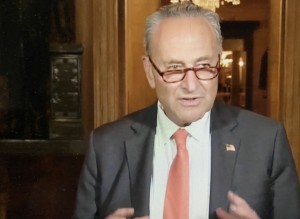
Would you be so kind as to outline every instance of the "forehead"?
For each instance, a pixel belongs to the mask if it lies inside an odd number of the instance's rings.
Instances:
[[[204,53],[213,53],[216,51],[217,45],[216,35],[211,26],[204,18],[198,17],[177,17],[173,18],[167,18],[161,21],[156,27],[153,31],[152,42],[152,49],[153,53],[158,53],[162,55],[169,52],[176,54],[187,52],[200,51]]]

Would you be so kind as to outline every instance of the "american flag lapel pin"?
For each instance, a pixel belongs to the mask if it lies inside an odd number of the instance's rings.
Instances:
[[[232,144],[225,144],[226,148],[226,151],[229,152],[231,151],[232,152],[236,151],[235,150],[235,146]]]

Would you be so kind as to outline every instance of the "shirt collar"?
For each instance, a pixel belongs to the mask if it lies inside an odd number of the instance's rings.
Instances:
[[[159,101],[158,102],[157,121],[159,132],[163,141],[164,142],[168,142],[172,136],[179,127],[167,117],[163,110],[163,108]]]
[[[186,128],[187,132],[198,141],[202,141],[200,140],[202,139],[204,134],[208,132],[205,130],[209,130],[210,124],[210,117],[211,111],[207,111],[202,118],[192,123],[188,126]]]
[[[161,135],[163,142],[165,142],[169,141],[172,136],[175,132],[180,127],[170,120],[166,115],[163,110],[163,108],[160,102],[158,100],[158,103],[157,108],[158,106],[157,114],[157,118],[158,130]],[[192,123],[188,126],[185,127],[186,131],[193,137],[197,140],[200,141],[202,137],[202,133],[200,133],[204,130],[209,129],[210,123],[210,117],[211,111],[207,111],[202,118]]]

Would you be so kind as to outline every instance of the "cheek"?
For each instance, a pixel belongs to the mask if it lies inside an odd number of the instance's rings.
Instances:
[[[206,91],[208,96],[211,98],[215,98],[216,94],[217,94],[218,86],[218,81],[216,80],[214,81],[209,81],[212,83],[207,83],[205,87],[206,87]]]
[[[163,82],[156,81],[156,91],[158,99],[162,102],[166,103],[171,101],[176,94],[176,87],[172,86],[174,84],[167,84],[167,85]]]

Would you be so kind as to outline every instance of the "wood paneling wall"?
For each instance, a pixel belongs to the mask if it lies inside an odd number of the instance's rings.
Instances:
[[[93,56],[94,64],[93,62],[94,96],[94,125],[97,126],[115,119],[119,113],[119,101],[123,98],[118,95],[124,93],[119,90],[119,68],[118,31],[118,2],[115,0],[106,1],[98,0],[93,0]]]
[[[286,1],[286,6],[285,15],[286,19],[285,23],[286,25],[285,29],[284,54],[284,71],[282,72],[283,88],[282,117],[285,124],[287,128],[288,135],[291,143],[298,169],[300,172],[300,98],[299,100],[300,94],[300,26],[298,21],[300,12],[300,1],[298,0]]]
[[[125,74],[126,72],[126,108],[127,112],[135,111],[152,103],[155,99],[155,93],[151,90],[149,86],[144,72],[141,58],[144,53],[143,44],[143,38],[145,21],[147,16],[153,12],[158,8],[160,4],[159,0],[144,1],[138,0],[130,0],[126,2],[126,18],[125,16],[126,26],[125,30],[126,38],[125,54],[126,60],[125,64],[126,66]]]
[[[93,111],[94,107],[93,80],[93,21],[92,17],[93,1],[77,0],[75,6],[76,40],[77,43],[82,44],[83,48],[82,63],[81,85],[82,101],[82,114],[83,128],[84,132],[83,135],[86,140],[89,134],[89,133],[94,127],[94,115]]]
[[[300,99],[300,64],[299,60],[300,54],[300,30],[298,20],[298,16],[300,12],[300,0],[291,0],[287,1],[281,0],[271,0],[271,13],[270,26],[271,30],[270,35],[270,45],[269,80],[269,108],[270,116],[283,122],[286,128],[288,136],[299,173],[300,170]]]
[[[82,70],[82,105],[84,129],[84,135],[86,140],[90,131],[101,124],[114,120],[124,113],[125,109],[124,102],[124,90],[125,78],[122,66],[124,65],[124,48],[124,39],[121,45],[119,43],[123,33],[124,26],[123,22],[124,10],[124,3],[120,0],[112,0],[108,1],[96,0],[87,1],[83,0],[76,1],[76,41],[82,44],[84,48]]]
[[[155,99],[155,95],[148,85],[143,70],[141,58],[143,54],[143,40],[144,24],[146,16],[155,10],[159,5],[158,0],[149,1],[133,0],[128,1],[118,0],[103,1],[97,0],[87,1],[83,0],[76,1],[76,42],[83,44],[84,50],[82,72],[82,103],[85,138],[87,139],[89,133],[93,128],[105,123],[116,119],[127,113],[143,107]]]

